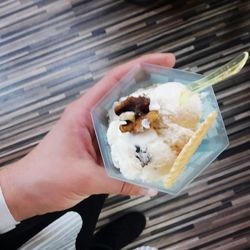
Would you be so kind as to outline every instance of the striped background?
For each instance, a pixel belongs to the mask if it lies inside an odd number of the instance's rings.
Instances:
[[[177,58],[176,67],[201,73],[206,73],[228,61],[239,52],[250,49],[250,0],[191,0],[153,1],[149,6],[138,6],[119,0],[0,0],[0,164],[3,165],[19,158],[31,150],[43,137],[59,117],[64,107],[98,79],[112,66],[147,52],[159,51],[164,52],[168,51],[176,53]],[[163,249],[250,249],[250,169],[249,164],[250,118],[250,66],[249,62],[239,75],[218,85],[215,89],[230,140],[230,146],[206,172],[177,197],[161,194],[152,199],[147,198],[111,197],[107,200],[99,221],[98,227],[128,210],[139,210],[144,212],[148,220],[147,227],[139,239],[125,249],[131,249],[142,244],[146,244]]]

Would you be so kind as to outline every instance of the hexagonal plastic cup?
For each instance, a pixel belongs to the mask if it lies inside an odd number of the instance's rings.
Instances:
[[[187,84],[192,81],[200,79],[202,75],[160,66],[147,64],[140,64],[135,67],[110,90],[98,103],[93,109],[91,114],[96,135],[99,145],[105,168],[108,175],[114,178],[144,187],[157,189],[157,190],[174,195],[178,194],[181,191],[195,178],[211,164],[225,149],[229,144],[228,138],[215,95],[211,86],[202,92],[202,96],[203,110],[201,120],[202,122],[210,112],[217,110],[218,114],[217,118],[213,126],[209,131],[207,135],[203,140],[201,144],[175,183],[171,188],[167,189],[164,187],[163,182],[144,182],[138,179],[136,180],[132,180],[126,179],[114,165],[111,157],[111,153],[106,134],[109,122],[108,121],[108,112],[111,108],[114,102],[123,96],[127,96],[139,88],[144,88],[156,83],[179,82],[183,84]]]

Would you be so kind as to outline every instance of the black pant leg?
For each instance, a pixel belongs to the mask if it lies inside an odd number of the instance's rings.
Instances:
[[[64,211],[61,212],[51,213],[44,215],[40,216],[36,216],[23,221],[19,224],[16,227],[16,228],[10,231],[0,235],[0,249],[5,250],[15,250],[17,249],[35,235],[51,223],[60,217],[66,212]]]
[[[101,210],[106,197],[106,195],[96,195],[84,200],[75,206],[70,209],[58,212],[51,213],[40,216],[36,216],[23,221],[17,225],[15,229],[0,235],[0,250],[15,250],[17,249],[31,238],[42,230],[47,226],[60,217],[69,211],[74,211],[79,213],[82,218],[83,222],[83,226],[77,238],[77,249],[88,249],[88,247],[92,238],[98,218],[99,214]]]
[[[86,202],[84,206],[78,206],[78,205],[73,208],[73,211],[75,211],[79,213],[82,217],[83,223],[83,225],[78,235],[76,242],[76,250],[84,250],[89,249],[93,236],[97,221],[107,195],[94,195],[84,201]]]

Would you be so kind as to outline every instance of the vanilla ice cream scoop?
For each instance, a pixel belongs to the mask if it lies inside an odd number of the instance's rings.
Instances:
[[[108,142],[110,146],[112,159],[115,167],[119,169],[124,176],[129,179],[139,179],[147,182],[160,180],[167,175],[177,156],[193,134],[196,128],[199,123],[202,110],[201,100],[198,94],[190,95],[183,106],[180,103],[180,96],[182,92],[186,87],[180,83],[174,82],[163,84],[157,84],[145,89],[140,89],[126,97],[122,97],[119,101],[115,103],[109,113],[109,125],[107,133]]]

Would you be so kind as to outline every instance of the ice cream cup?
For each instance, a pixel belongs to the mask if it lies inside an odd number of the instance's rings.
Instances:
[[[208,134],[203,140],[196,152],[195,152],[187,165],[174,184],[169,189],[165,188],[163,182],[147,182],[140,180],[127,180],[114,165],[112,160],[110,148],[107,139],[107,131],[109,123],[108,116],[108,111],[111,109],[114,102],[119,100],[120,97],[128,95],[140,88],[145,88],[156,83],[178,82],[183,84],[187,84],[193,81],[200,79],[202,75],[180,70],[170,68],[166,68],[161,66],[148,64],[140,64],[136,66],[121,79],[97,104],[91,111],[92,120],[103,161],[107,174],[113,178],[128,182],[137,185],[148,188],[152,188],[172,195],[176,195],[186,187],[210,165],[228,146],[229,144],[228,138],[223,121],[212,86],[206,89],[201,94],[201,98],[203,110],[202,112],[201,121],[202,121],[213,111],[217,111],[218,115],[214,124],[209,130]]]

